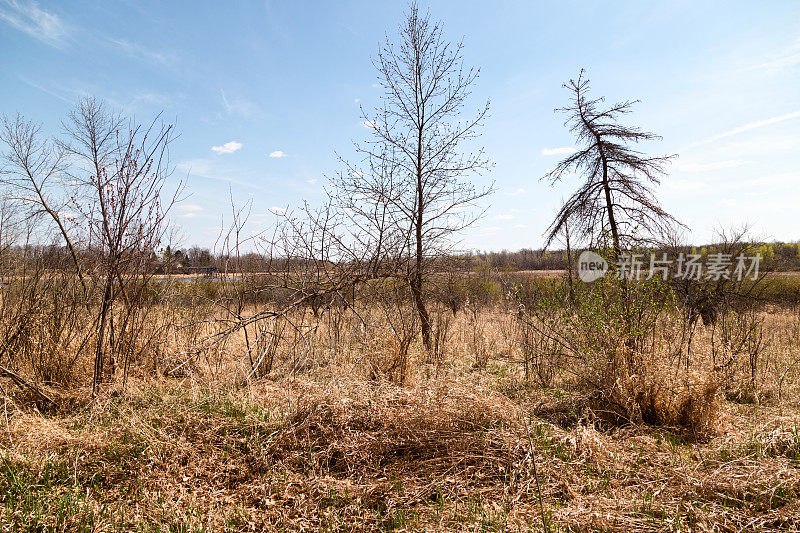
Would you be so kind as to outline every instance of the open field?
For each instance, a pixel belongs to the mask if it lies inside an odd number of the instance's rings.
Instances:
[[[496,300],[481,306],[436,315],[448,322],[445,348],[435,360],[413,341],[400,384],[397,340],[387,322],[366,320],[377,327],[365,330],[354,312],[346,310],[314,317],[308,309],[298,309],[292,319],[316,330],[310,350],[299,350],[294,337],[284,334],[268,374],[253,378],[243,335],[231,338],[223,348],[196,357],[186,355],[192,328],[176,328],[164,350],[132,365],[126,385],[116,378],[93,402],[86,387],[44,387],[56,405],[44,404],[29,391],[5,383],[0,482],[3,530],[152,531],[352,530],[511,531],[548,530],[756,531],[800,529],[800,342],[797,310],[768,305],[757,313],[767,342],[751,389],[746,365],[715,385],[703,423],[651,423],[610,419],[590,401],[569,364],[563,361],[544,376],[544,360],[532,358],[526,379],[520,320],[512,307]],[[698,325],[692,360],[698,367],[713,350],[714,327]]]
[[[800,532],[800,245],[796,211],[800,3],[743,3],[724,10],[705,2],[472,2],[405,0],[401,2],[72,2],[68,8],[53,0],[0,0],[4,97],[0,125],[0,532],[84,532],[439,531]]]

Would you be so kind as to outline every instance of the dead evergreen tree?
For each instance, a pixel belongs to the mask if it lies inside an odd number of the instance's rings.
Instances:
[[[623,248],[635,242],[642,242],[665,233],[677,221],[662,209],[651,188],[659,184],[667,163],[673,156],[648,156],[630,146],[641,142],[661,139],[658,135],[643,131],[637,127],[620,125],[619,119],[630,112],[636,101],[626,101],[604,108],[604,98],[589,98],[590,84],[583,69],[578,78],[563,85],[571,94],[571,105],[556,110],[566,113],[568,117],[565,124],[576,137],[578,150],[561,161],[543,177],[554,184],[574,173],[582,180],[580,187],[562,206],[547,231],[546,247],[560,234],[569,222],[573,237],[595,243],[609,233],[615,261]]]
[[[424,346],[430,351],[432,344],[432,325],[426,305],[426,288],[433,259],[452,251],[454,234],[474,223],[479,216],[472,208],[491,191],[491,187],[478,189],[463,177],[472,174],[479,174],[491,166],[481,147],[469,152],[464,145],[475,138],[488,113],[488,100],[472,117],[464,119],[462,114],[480,70],[463,67],[462,43],[453,44],[445,39],[441,24],[434,22],[412,2],[405,20],[400,26],[398,42],[388,39],[380,48],[374,64],[378,72],[378,82],[383,91],[382,104],[372,113],[362,112],[365,126],[371,129],[373,138],[355,147],[367,169],[349,166],[348,173],[358,178],[378,171],[378,180],[346,180],[337,196],[367,188],[364,198],[372,200],[379,211],[370,213],[368,219],[378,224],[371,229],[391,238],[396,258],[403,256],[405,274],[419,318]],[[387,256],[386,241],[375,241],[382,253],[375,257]],[[397,244],[406,244],[401,251]]]

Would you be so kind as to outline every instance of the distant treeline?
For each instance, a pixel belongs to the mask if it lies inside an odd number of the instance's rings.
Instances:
[[[511,251],[503,250],[498,252],[480,251],[461,256],[470,264],[472,269],[486,268],[511,271],[520,270],[563,270],[567,268],[568,260],[566,250],[544,250],[522,249],[518,251]],[[760,267],[764,270],[789,271],[800,270],[800,243],[796,242],[792,243],[775,242],[756,244],[748,248],[747,255],[760,254],[761,258]],[[657,248],[652,250],[658,257],[663,253],[668,253],[670,257],[682,253],[686,255],[691,254],[698,254],[705,258],[710,254],[717,253],[721,250],[721,246],[717,244],[708,244],[701,246],[682,246],[670,248]],[[582,250],[572,250],[573,263],[577,260],[577,256]],[[648,250],[641,251],[647,255]]]
[[[209,249],[196,246],[185,249],[172,250],[169,246],[164,250],[153,252],[156,273],[170,273],[174,274],[189,273],[193,268],[215,266],[221,271],[236,272],[259,272],[284,270],[296,259],[271,257],[256,253],[245,253],[237,257],[213,252]],[[517,271],[536,270],[566,270],[568,262],[566,250],[523,249],[516,251],[475,251],[441,259],[441,269]],[[780,271],[800,271],[800,243],[773,242],[756,244],[749,248],[748,255],[761,254],[761,270]],[[17,247],[13,250],[21,257],[44,259],[44,264],[52,268],[61,268],[71,261],[66,247],[50,245],[30,245],[23,247]],[[656,254],[698,254],[704,257],[719,251],[719,245],[710,244],[701,246],[685,246],[667,249],[662,248],[653,250]],[[582,249],[572,250],[573,264]]]

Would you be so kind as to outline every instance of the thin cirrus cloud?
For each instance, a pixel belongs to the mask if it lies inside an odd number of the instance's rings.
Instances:
[[[111,42],[116,45],[126,54],[132,57],[151,63],[163,66],[166,66],[177,62],[177,56],[173,54],[169,54],[153,50],[141,44],[121,39],[110,39]]]
[[[546,148],[542,149],[541,154],[544,156],[560,155],[565,154],[570,154],[575,151],[574,147],[559,147],[555,148]]]
[[[235,141],[231,141],[219,146],[211,146],[213,151],[219,154],[230,154],[235,152],[241,149],[243,145],[239,142]]]
[[[23,83],[37,89],[42,92],[60,100],[71,105],[74,103],[74,99],[70,98],[67,93],[62,90],[55,90],[38,83],[30,80],[23,76],[18,77]]]
[[[225,91],[221,89],[220,92],[223,105],[228,114],[237,115],[247,118],[251,118],[259,113],[259,108],[251,101],[245,98],[236,96],[229,96]]]
[[[728,198],[724,199],[722,199],[716,202],[717,207],[718,206],[725,207],[735,207],[738,203],[736,199]]]
[[[755,129],[793,119],[800,117],[800,111],[793,112],[763,120],[752,122],[712,136],[688,145],[685,149],[693,148],[699,146],[715,142],[719,140],[750,131]]]
[[[204,210],[202,206],[195,204],[185,204],[176,206],[176,210],[181,213],[183,218],[192,218]]]
[[[480,228],[479,232],[484,235],[492,235],[499,232],[504,230],[505,228],[498,226],[489,226],[491,227],[486,227]]]
[[[800,63],[800,39],[796,39],[794,42],[780,50],[767,60],[759,62],[743,70],[747,71],[760,70],[772,73],[779,73],[796,66]]]
[[[684,195],[698,192],[703,190],[708,189],[709,185],[703,181],[683,179],[672,179],[665,182],[665,192],[670,192],[679,195]]]
[[[59,16],[49,11],[39,8],[37,2],[13,0],[6,0],[0,4],[0,20],[21,31],[51,46],[58,47],[63,45],[69,32],[66,25]]]
[[[270,158],[282,158],[286,156],[284,152],[280,150],[272,151],[269,155]]]
[[[734,168],[747,164],[749,161],[738,159],[736,160],[731,160],[707,163],[688,163],[679,165],[677,170],[690,173],[713,171]]]
[[[272,192],[271,190],[249,180],[237,177],[238,174],[229,170],[219,164],[219,159],[196,159],[182,161],[176,164],[176,169],[187,176],[198,177],[210,180],[234,184],[250,189],[255,189],[264,192]]]

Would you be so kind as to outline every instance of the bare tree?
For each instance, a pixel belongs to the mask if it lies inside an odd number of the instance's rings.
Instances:
[[[160,123],[158,117],[148,125],[141,125],[132,120],[126,120],[108,110],[103,103],[93,98],[86,98],[81,100],[64,125],[67,139],[59,144],[72,161],[68,173],[76,187],[76,193],[72,195],[72,205],[80,214],[89,246],[99,252],[98,276],[103,292],[99,310],[93,386],[95,392],[105,373],[104,362],[108,358],[113,374],[114,355],[122,355],[127,363],[135,344],[123,334],[137,323],[136,314],[139,309],[140,294],[153,270],[155,254],[167,229],[166,219],[170,209],[178,199],[181,189],[180,184],[171,196],[163,196],[165,183],[171,172],[168,148],[174,133],[174,126]],[[120,298],[125,305],[115,338],[113,315],[114,304]]]
[[[0,140],[6,147],[0,172],[4,183],[10,185],[9,198],[27,206],[32,223],[43,218],[54,225],[68,250],[85,293],[88,291],[74,237],[76,227],[68,209],[69,195],[63,193],[68,185],[63,179],[66,166],[65,155],[56,144],[47,140],[41,133],[41,126],[25,120],[20,114],[13,119],[3,116]]]
[[[114,360],[121,358],[126,363],[142,343],[142,329],[145,324],[142,298],[157,258],[155,254],[166,231],[168,212],[179,196],[183,186],[179,183],[172,195],[166,194],[164,188],[171,171],[168,148],[174,133],[174,126],[161,124],[158,119],[144,126],[115,114],[94,98],[83,98],[64,124],[64,137],[54,142],[44,140],[39,127],[19,117],[13,120],[4,119],[0,139],[7,148],[2,171],[4,182],[10,185],[13,196],[27,206],[32,217],[50,224],[68,251],[83,290],[84,306],[94,310],[96,290],[100,292],[96,323],[95,360],[93,382],[94,393],[105,375],[113,372]],[[114,310],[116,301],[124,302],[115,331]]]
[[[348,165],[348,176],[366,179],[339,180],[339,196],[359,191],[365,207],[369,201],[374,209],[363,207],[372,225],[373,236],[389,237],[389,242],[383,239],[371,240],[377,258],[392,253],[406,258],[404,268],[419,318],[424,345],[429,350],[432,345],[430,317],[425,303],[425,287],[430,259],[452,250],[454,234],[474,223],[480,215],[470,208],[492,191],[491,187],[478,189],[463,177],[470,174],[479,174],[491,166],[481,147],[469,152],[464,145],[475,138],[488,113],[488,100],[470,119],[461,118],[480,70],[463,67],[462,43],[452,44],[445,39],[440,23],[433,22],[412,3],[405,20],[399,27],[399,40],[395,43],[387,37],[374,62],[383,93],[382,104],[372,113],[362,112],[364,123],[372,132],[371,140],[355,145],[364,165]]]
[[[664,167],[672,156],[649,157],[629,146],[644,141],[660,139],[657,135],[629,126],[619,125],[618,119],[629,112],[636,101],[627,101],[603,108],[604,98],[591,99],[588,94],[591,86],[582,69],[579,78],[564,85],[571,93],[571,104],[557,110],[569,115],[565,124],[576,137],[579,149],[556,165],[544,178],[554,184],[574,172],[583,180],[577,191],[564,203],[547,232],[546,245],[550,244],[569,222],[574,237],[595,241],[609,231],[615,259],[627,244],[663,234],[677,221],[662,209],[654,195],[651,186],[660,184],[660,179],[665,173]]]
[[[402,208],[402,196],[408,192],[403,189],[407,184],[407,179],[399,169],[394,157],[382,153],[378,155],[368,154],[364,162],[357,167],[343,160],[345,171],[339,173],[332,180],[332,186],[328,193],[330,206],[338,214],[334,225],[325,217],[329,231],[339,248],[342,260],[361,264],[364,274],[373,277],[380,277],[396,275],[407,267],[408,252],[412,237],[409,227],[409,222]]]

